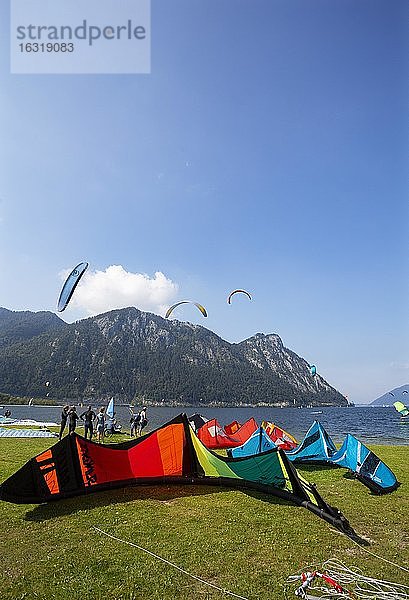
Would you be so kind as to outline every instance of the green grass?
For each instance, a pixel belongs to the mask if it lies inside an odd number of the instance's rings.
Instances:
[[[283,588],[287,576],[336,556],[350,567],[360,567],[366,575],[406,584],[408,574],[367,554],[349,539],[306,510],[262,494],[196,486],[135,486],[38,506],[0,503],[0,554],[1,558],[0,593],[2,600],[44,599],[75,600],[194,599],[212,599],[229,597],[196,581],[137,549],[110,539],[96,532],[93,525],[124,540],[135,543],[175,563],[196,576],[250,599],[276,600],[284,598]],[[409,447],[373,446],[373,450],[393,469],[402,485],[397,491],[385,496],[376,496],[356,480],[345,476],[345,469],[307,468],[298,469],[307,479],[317,484],[318,490],[328,503],[341,509],[359,535],[370,540],[369,551],[407,567],[409,555],[408,461]],[[0,439],[0,481],[4,480],[29,459],[50,445],[50,439]],[[121,441],[121,435],[108,440]]]

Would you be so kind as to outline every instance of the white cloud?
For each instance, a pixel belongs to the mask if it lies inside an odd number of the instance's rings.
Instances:
[[[145,274],[128,272],[120,265],[111,265],[103,271],[87,271],[79,283],[68,307],[83,310],[90,316],[116,309],[133,306],[141,310],[163,315],[168,307],[175,300],[178,290],[178,285],[170,280],[160,271],[156,272],[153,278]]]

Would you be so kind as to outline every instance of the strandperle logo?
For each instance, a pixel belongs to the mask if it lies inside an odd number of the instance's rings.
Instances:
[[[23,74],[118,74],[150,74],[150,0],[69,0],[55,0],[48,2],[41,0],[11,0],[10,46],[11,72]]]
[[[21,25],[17,26],[16,33],[17,40],[42,41],[59,41],[86,40],[90,46],[98,40],[116,40],[127,39],[146,40],[146,28],[142,25],[134,25],[131,19],[127,21],[126,25],[107,25],[102,27],[95,25],[89,25],[85,19],[80,26],[74,27],[67,25],[55,26],[57,25],[36,25],[30,24],[27,26]]]

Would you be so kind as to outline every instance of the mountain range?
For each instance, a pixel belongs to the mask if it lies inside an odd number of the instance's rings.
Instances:
[[[376,399],[372,403],[371,401],[371,406],[392,406],[395,401],[400,401],[408,405],[409,401],[409,383],[402,386],[392,389]]]
[[[330,405],[347,406],[347,400],[318,374],[312,377],[307,361],[285,347],[277,334],[258,333],[239,343],[229,343],[202,326],[171,320],[133,308],[120,309],[68,324],[51,312],[15,312],[0,307],[0,391],[14,395],[40,397],[49,396],[57,400],[72,400],[93,401],[113,396],[121,402],[141,401],[152,404],[209,405],[236,405],[317,406]]]

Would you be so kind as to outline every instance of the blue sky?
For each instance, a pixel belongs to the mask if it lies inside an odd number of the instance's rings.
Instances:
[[[7,2],[1,5],[0,102],[0,305],[13,310],[55,310],[63,271],[86,259],[92,271],[105,271],[110,265],[121,265],[126,272],[154,277],[157,270],[178,287],[168,301],[188,298],[204,303],[210,315],[206,320],[190,305],[179,310],[178,318],[200,323],[230,341],[239,341],[258,332],[279,333],[285,345],[318,366],[318,372],[354,402],[369,402],[389,389],[409,382],[408,271],[408,3],[396,0],[152,0],[152,71],[150,75],[10,75]],[[239,298],[229,307],[225,297],[236,286],[250,290],[254,301]],[[88,314],[78,305],[61,314],[68,322]]]

